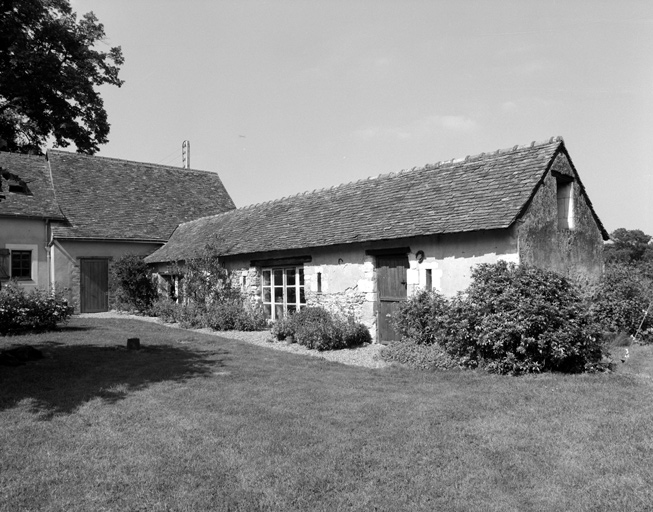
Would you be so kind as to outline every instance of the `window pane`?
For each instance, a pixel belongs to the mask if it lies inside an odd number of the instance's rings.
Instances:
[[[263,307],[266,318],[271,318],[271,305],[269,304],[265,304]]]
[[[271,271],[269,270],[263,270],[262,274],[263,280],[263,285],[266,286],[270,286],[271,282]]]
[[[294,286],[295,284],[295,275],[296,273],[294,268],[290,269],[286,269],[286,285],[289,286]]]
[[[306,301],[304,291],[304,287],[300,287],[300,303],[302,304],[306,304]]]
[[[282,318],[284,315],[283,305],[282,304],[279,304],[275,305],[275,318],[278,319]]]
[[[273,277],[274,279],[274,285],[278,286],[282,286],[283,284],[283,270],[281,269],[276,269],[275,268]]]
[[[287,308],[287,312],[289,315],[296,312],[296,306],[292,305],[288,305]]]
[[[263,302],[267,302],[267,303],[271,302],[271,288],[267,287],[264,287],[263,290]]]
[[[296,288],[292,287],[288,287],[290,288],[287,288],[287,302],[288,304],[292,304],[296,303],[297,297]]]
[[[31,278],[31,251],[25,251],[11,250],[11,276],[17,278]]]
[[[304,284],[304,271],[303,267],[299,267],[301,268],[298,268],[299,279],[299,283],[302,287]]]
[[[275,287],[274,290],[274,302],[277,303],[283,303],[283,287]]]

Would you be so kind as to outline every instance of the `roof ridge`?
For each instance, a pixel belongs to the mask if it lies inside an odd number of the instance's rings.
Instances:
[[[98,158],[111,161],[135,164],[162,169],[169,169],[179,171],[190,172],[188,171],[215,174],[220,174],[216,171],[202,169],[186,168],[149,162],[112,157],[97,155],[90,155],[65,151],[52,148],[47,150],[46,157],[47,159],[47,153],[53,152],[69,156],[71,156],[92,159],[96,159]]]
[[[17,156],[22,157],[27,157],[36,158],[38,159],[45,158],[45,155],[32,154],[28,153],[19,153],[17,152],[0,150],[0,153],[4,153],[4,154]]]
[[[532,142],[520,145],[516,145],[506,148],[497,149],[493,151],[468,155],[463,158],[453,158],[449,160],[443,160],[430,164],[426,164],[422,167],[418,168],[413,168],[410,170],[430,170],[445,165],[449,165],[476,160],[494,155],[506,154],[517,151],[552,144],[556,142],[564,143],[564,140],[562,136],[552,136],[550,138],[538,141],[534,140]]]
[[[431,170],[449,164],[449,165],[477,159],[495,154],[502,154],[535,147],[547,145],[556,142],[564,142],[562,136],[553,136],[547,139],[539,141],[534,140],[529,143],[496,150],[491,152],[484,152],[462,158],[441,161],[431,164],[426,164],[421,167],[416,167],[374,175],[356,180],[339,184],[301,192],[287,196],[257,203],[246,205],[235,209],[234,211],[253,208],[280,202],[284,202],[291,198],[325,192],[360,183],[378,179],[387,179],[410,172],[424,170]]]

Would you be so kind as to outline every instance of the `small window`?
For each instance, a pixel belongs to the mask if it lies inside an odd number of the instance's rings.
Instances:
[[[557,209],[558,227],[562,229],[573,229],[574,225],[573,212],[573,182],[568,179],[558,178],[557,181]]]
[[[426,269],[425,274],[425,289],[428,291],[432,290],[432,269]]]
[[[317,275],[317,293],[321,293],[322,291],[322,276],[321,272],[318,272]]]
[[[11,250],[11,277],[14,278],[24,280],[28,280],[32,278],[31,272],[32,262],[32,251],[28,250]]]

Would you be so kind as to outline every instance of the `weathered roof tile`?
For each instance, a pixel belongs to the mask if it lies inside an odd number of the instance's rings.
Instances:
[[[230,210],[235,208],[233,201],[225,189],[217,173],[72,153],[51,149],[47,154],[58,203],[69,222],[65,225],[54,228],[54,237],[65,239],[80,239],[167,240],[179,223]]]
[[[507,228],[516,220],[556,155],[565,146],[561,138],[553,138],[546,141],[429,165],[411,170],[372,177],[347,184],[246,207],[179,225],[167,244],[148,258],[149,262],[184,260],[194,256],[208,243],[213,243],[222,255],[230,255],[311,247],[446,233]]]
[[[63,219],[63,215],[57,205],[52,185],[46,171],[44,156],[27,155],[4,152],[0,152],[0,167],[3,171],[0,181],[4,198],[0,200],[0,216],[31,218]],[[19,192],[11,192],[8,185],[22,183],[26,186]]]

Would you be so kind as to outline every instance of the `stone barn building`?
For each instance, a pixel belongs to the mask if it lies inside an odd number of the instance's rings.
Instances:
[[[238,273],[243,290],[254,301],[261,303],[271,321],[311,304],[352,314],[367,325],[377,342],[396,338],[388,318],[400,302],[419,290],[434,289],[450,296],[469,286],[471,268],[480,263],[491,263],[502,260],[539,266],[588,281],[599,279],[603,268],[603,241],[608,239],[561,137],[552,139],[398,172],[229,211],[180,224],[165,245],[146,258],[164,280],[171,281],[171,263],[195,258],[208,243],[214,248],[224,266]]]

